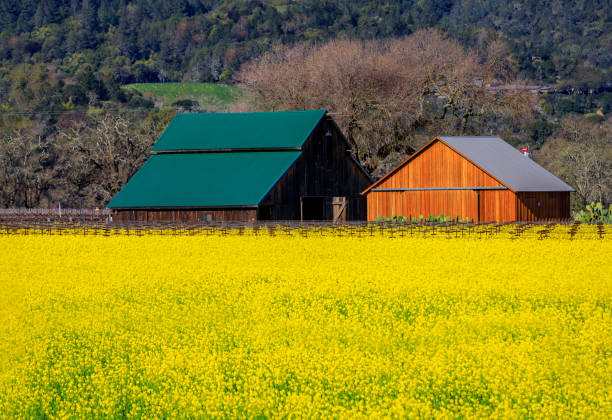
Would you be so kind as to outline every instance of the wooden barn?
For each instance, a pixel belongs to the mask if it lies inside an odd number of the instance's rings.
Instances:
[[[498,137],[436,137],[394,169],[363,192],[367,197],[368,220],[375,220],[379,215],[386,217],[396,216],[415,217],[442,214],[478,222],[549,221],[562,221],[570,218],[570,193],[573,189],[532,160]]]
[[[333,120],[323,111],[290,111],[261,113],[177,114],[152,148],[152,156],[109,203],[115,221],[138,221],[149,222],[170,221],[196,223],[205,222],[273,220],[318,220],[335,221],[366,220],[366,201],[360,193],[372,183],[371,178],[349,151],[350,145]]]

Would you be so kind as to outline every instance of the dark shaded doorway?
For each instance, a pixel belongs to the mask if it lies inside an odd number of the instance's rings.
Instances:
[[[258,209],[258,217],[257,215],[258,220],[266,221],[273,220],[273,206],[269,205],[260,205]]]
[[[301,220],[325,220],[325,197],[301,197]]]

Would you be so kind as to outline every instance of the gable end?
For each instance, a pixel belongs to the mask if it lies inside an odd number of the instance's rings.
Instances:
[[[375,189],[395,189],[399,188],[403,190],[418,189],[506,189],[513,190],[500,180],[476,164],[438,137],[434,138],[407,158],[399,165],[380,179],[367,189],[362,192],[364,195]]]

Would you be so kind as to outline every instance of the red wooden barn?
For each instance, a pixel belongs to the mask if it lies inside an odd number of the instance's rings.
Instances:
[[[573,189],[528,157],[498,137],[436,137],[394,169],[363,192],[367,197],[367,210],[368,220],[374,220],[379,216],[387,217],[396,216],[413,217],[444,214],[446,216],[466,218],[476,222],[555,221],[570,219],[570,193]]]

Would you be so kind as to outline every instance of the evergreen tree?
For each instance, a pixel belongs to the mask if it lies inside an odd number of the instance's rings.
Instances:
[[[134,60],[140,59],[138,43],[138,31],[143,19],[142,9],[136,5],[130,5],[121,16],[119,20],[119,24],[117,30],[116,39],[117,45],[121,53]]]
[[[0,0],[0,27],[4,29],[9,27],[19,16],[20,12],[20,8],[18,4],[11,0]]]
[[[37,27],[44,26],[53,23],[58,23],[61,19],[60,9],[61,3],[57,0],[40,0],[34,16],[34,22]]]
[[[81,0],[70,0],[70,14],[75,17],[81,8],[80,6],[81,4]]]
[[[100,27],[105,29],[109,27],[108,26],[117,24],[117,13],[112,0],[101,0],[100,5],[98,9],[98,14],[97,18]]]
[[[83,0],[83,3],[81,11],[81,22],[83,27],[88,31],[93,32],[97,31],[98,27],[97,9],[97,5],[95,0]]]

